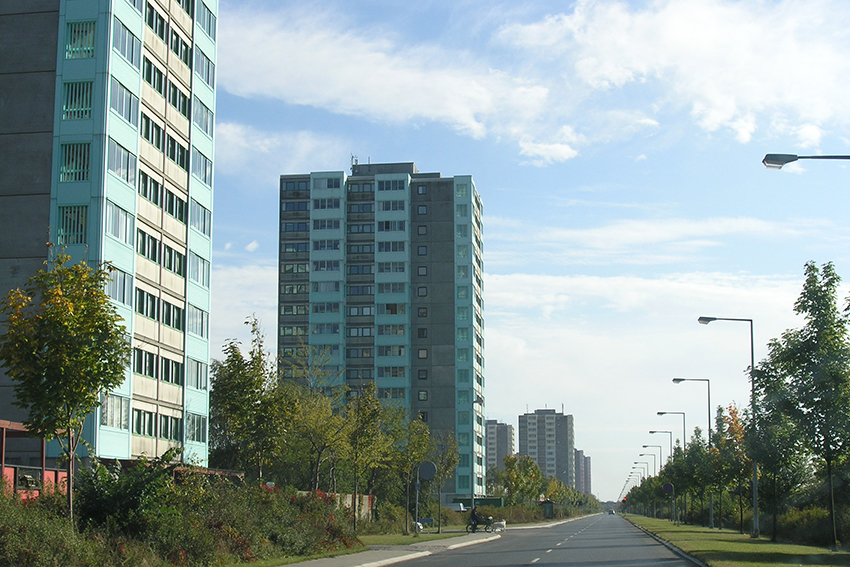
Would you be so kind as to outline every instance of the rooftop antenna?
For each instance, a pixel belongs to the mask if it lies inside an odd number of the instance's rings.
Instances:
[[[355,170],[357,166],[359,163],[358,157],[352,153],[351,156],[351,171],[353,176],[355,174]]]

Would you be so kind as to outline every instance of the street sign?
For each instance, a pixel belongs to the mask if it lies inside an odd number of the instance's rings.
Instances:
[[[662,490],[667,494],[673,494],[674,490],[674,488],[673,484],[669,483],[664,483],[662,486]]]
[[[430,461],[425,461],[419,465],[418,471],[418,475],[421,480],[427,481],[433,479],[436,474],[437,470],[436,464]]]

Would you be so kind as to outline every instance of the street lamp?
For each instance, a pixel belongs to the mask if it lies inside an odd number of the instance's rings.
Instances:
[[[667,434],[670,436],[669,441],[670,448],[669,457],[672,461],[673,456],[672,441],[673,436],[672,431],[660,431],[652,430],[648,432],[651,434],[657,434],[662,433]]]
[[[754,367],[754,343],[753,320],[746,318],[732,318],[710,317],[702,316],[698,318],[698,323],[706,325],[714,321],[725,321],[748,322],[750,329],[751,362],[750,369],[751,393],[751,408],[753,419],[753,428],[757,433],[757,418],[755,396]],[[755,458],[753,460],[753,478],[752,482],[753,490],[753,525],[752,538],[758,538],[760,534],[759,524],[758,503],[758,464]],[[850,159],[850,156],[820,156],[820,158],[827,159]],[[785,155],[785,157],[816,159],[818,156],[791,156]],[[771,156],[767,155],[764,160]],[[788,163],[794,159],[784,162]],[[781,156],[784,154],[776,154]]]
[[[801,156],[790,154],[766,154],[762,162],[766,167],[772,169],[780,169],[786,164],[802,159],[814,159],[837,160],[850,160],[850,155],[823,155]]]
[[[662,446],[658,445],[642,445],[642,448],[650,448],[650,447],[659,449],[658,463],[660,465],[663,459],[663,455]]]
[[[708,390],[708,445],[710,448],[711,442],[711,421],[712,419],[711,412],[710,379],[686,378],[672,378],[673,383],[678,384],[685,381],[699,381],[706,382]]]
[[[657,466],[656,455],[653,453],[641,453],[643,454],[639,454],[639,456],[651,456],[653,459],[653,476],[657,476]]]
[[[683,423],[683,431],[682,446],[684,451],[686,443],[686,431],[685,412],[679,411],[668,411],[664,412],[660,411],[656,414],[660,416],[670,414],[682,415]]]
[[[645,461],[643,462],[634,462],[635,465],[646,465],[646,469],[645,470],[647,478],[649,478],[649,462]]]

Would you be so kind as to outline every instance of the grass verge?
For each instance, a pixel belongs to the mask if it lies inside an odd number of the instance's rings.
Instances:
[[[444,539],[466,535],[465,532],[455,532],[451,533],[423,533],[418,536],[397,534],[364,535],[357,537],[365,546],[376,545],[409,545],[428,541]]]
[[[767,565],[816,565],[824,567],[841,567],[850,566],[850,553],[842,551],[833,552],[821,547],[773,542],[763,538],[753,539],[747,534],[726,530],[709,529],[701,526],[685,525],[678,526],[667,520],[655,519],[637,515],[626,515],[627,519],[703,562],[712,567],[757,567]]]
[[[353,548],[343,549],[305,556],[294,556],[278,558],[271,558],[250,563],[251,567],[278,567],[313,560],[358,553],[369,550],[367,546],[359,546]],[[241,563],[227,565],[226,567],[245,567],[246,563],[240,562]]]

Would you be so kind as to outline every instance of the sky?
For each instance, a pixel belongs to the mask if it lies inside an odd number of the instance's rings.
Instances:
[[[484,203],[486,417],[517,425],[518,414],[549,407],[575,416],[575,445],[592,458],[592,491],[601,500],[617,499],[636,461],[656,462],[641,445],[661,445],[666,460],[670,436],[648,432],[665,429],[682,438],[682,415],[657,416],[657,411],[684,411],[688,434],[709,424],[705,382],[672,384],[672,377],[709,378],[712,406],[749,405],[750,325],[734,321],[699,325],[698,316],[752,318],[756,362],[765,357],[767,342],[803,322],[793,311],[806,261],[833,262],[839,274],[850,278],[850,162],[801,160],[775,172],[760,164],[765,153],[850,154],[850,11],[842,0],[494,1],[490,0],[350,1],[220,0],[218,48],[211,337],[215,359],[226,339],[249,340],[245,319],[254,313],[263,323],[270,351],[275,348],[279,178],[280,174],[349,170],[352,156],[374,163],[415,162],[420,171],[473,176]]]

